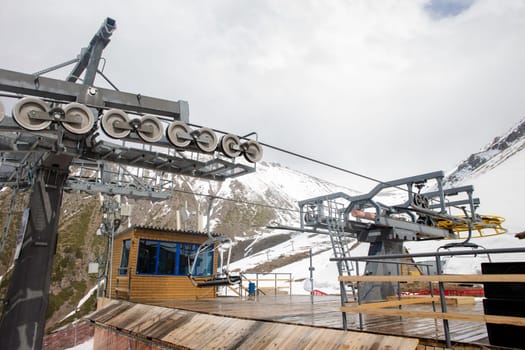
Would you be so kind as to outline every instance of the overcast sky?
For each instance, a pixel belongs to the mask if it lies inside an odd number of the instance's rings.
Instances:
[[[243,135],[252,131],[258,132],[261,141],[383,180],[389,180],[437,170],[448,170],[525,117],[525,0],[359,1],[254,0],[164,1],[102,1],[2,0],[0,16],[0,68],[30,73],[75,58],[107,16],[117,21],[117,29],[103,55],[107,60],[104,72],[121,90],[145,95],[189,102],[191,122]],[[311,168],[309,163],[267,151],[264,159],[287,165],[362,191],[368,191],[373,184],[364,184],[352,176],[321,168]],[[63,70],[51,76],[64,78],[70,70]]]

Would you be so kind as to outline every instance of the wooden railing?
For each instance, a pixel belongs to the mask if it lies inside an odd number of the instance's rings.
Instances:
[[[129,300],[130,294],[130,279],[127,275],[123,275],[121,276],[117,276],[116,279],[115,294],[116,298],[121,299]]]
[[[389,301],[385,301],[356,305],[345,305],[341,307],[341,312],[395,316],[440,319],[487,323],[515,325],[518,326],[525,326],[525,318],[508,316],[486,315],[481,315],[465,313],[446,312],[418,311],[395,309],[390,308],[406,305],[429,303],[442,301],[440,297],[425,296],[417,299],[405,299]],[[392,275],[384,276],[379,275],[359,276],[339,276],[339,281],[348,283],[371,282],[427,282],[450,283],[483,283],[494,282],[517,283],[525,283],[525,274],[494,274],[482,275],[473,274],[469,275],[430,275],[412,276],[408,275],[396,276]]]
[[[399,308],[404,304],[417,303],[411,301],[407,303],[403,300],[391,302],[381,302],[377,304],[360,304],[356,306],[345,304],[343,299],[341,309],[343,316],[343,328],[346,329],[346,312],[359,313],[360,328],[363,328],[362,314],[393,315],[397,316],[442,319],[447,347],[451,347],[449,320],[454,320],[514,325],[520,326],[525,324],[525,318],[512,316],[482,315],[447,312],[447,305],[444,286],[445,283],[468,282],[479,283],[525,283],[525,274],[501,274],[469,275],[442,275],[442,256],[488,255],[490,262],[490,254],[504,254],[525,253],[525,248],[521,247],[488,249],[466,242],[459,245],[443,246],[447,248],[470,248],[470,250],[451,251],[451,250],[410,254],[398,254],[333,258],[329,260],[338,262],[345,261],[359,262],[378,261],[385,263],[393,262],[397,259],[416,258],[435,258],[437,275],[428,275],[416,276],[412,275],[395,276],[391,275],[385,276],[370,275],[364,276],[359,276],[359,267],[357,263],[357,276],[340,276],[339,281],[344,282],[354,282],[358,284],[362,282],[437,282],[439,286],[439,300],[442,312],[437,312],[434,307],[434,312],[403,310]],[[428,299],[434,306],[436,300]],[[397,305],[398,309],[387,309]]]

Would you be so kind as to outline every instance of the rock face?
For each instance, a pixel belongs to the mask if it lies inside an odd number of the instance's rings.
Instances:
[[[515,127],[511,128],[508,132],[501,136],[496,138],[479,152],[472,154],[458,165],[454,170],[447,175],[445,182],[446,186],[451,186],[455,183],[462,183],[465,179],[478,176],[494,168],[525,148],[525,119],[522,119]]]

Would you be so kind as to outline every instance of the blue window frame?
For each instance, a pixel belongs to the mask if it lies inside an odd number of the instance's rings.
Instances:
[[[182,275],[187,275],[189,274],[194,257],[198,249],[198,245],[194,244],[186,243],[179,243],[179,263],[177,271],[177,274]]]
[[[159,242],[158,254],[157,271],[158,274],[166,274],[171,275],[175,274],[176,268],[177,243],[171,242]]]
[[[119,268],[119,275],[126,275],[128,271],[129,258],[129,254],[131,245],[131,241],[132,240],[128,239],[123,241],[121,260]]]
[[[196,276],[209,276],[213,274],[213,255],[214,250],[210,247],[208,247],[200,252],[195,265],[195,271],[192,272]]]
[[[139,247],[137,263],[137,273],[142,274],[155,274],[157,269],[158,253],[157,255],[158,241],[148,240],[142,240],[142,238],[139,242]]]
[[[139,274],[162,275],[172,275],[185,276],[189,274],[193,262],[199,247],[198,244],[161,241],[156,240],[140,239],[139,243],[136,273]],[[202,251],[197,258],[193,275],[197,276],[213,275],[213,250]]]

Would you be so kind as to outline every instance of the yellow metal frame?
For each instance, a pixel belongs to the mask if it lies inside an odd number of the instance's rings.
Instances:
[[[479,217],[481,221],[472,222],[472,238],[478,238],[499,235],[507,233],[507,229],[502,226],[502,223],[506,220],[502,217],[493,215],[480,215]],[[465,220],[461,220],[461,222],[455,222],[451,220],[439,220],[436,226],[457,233],[457,238],[462,239],[468,237],[469,226]],[[459,219],[467,219],[464,215],[460,216],[455,216]]]

